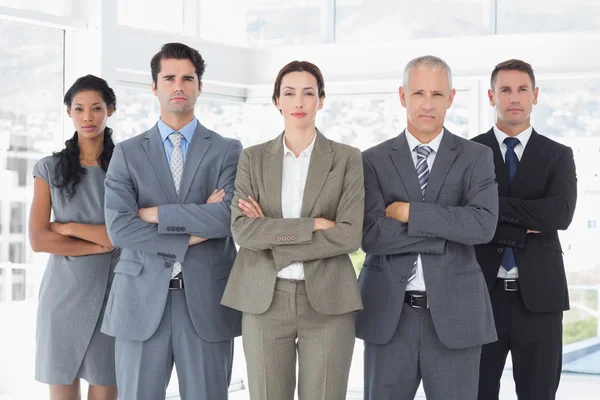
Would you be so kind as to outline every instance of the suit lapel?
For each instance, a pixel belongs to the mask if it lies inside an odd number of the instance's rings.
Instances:
[[[510,187],[510,183],[507,168],[503,157],[501,151],[500,147],[496,138],[493,128],[486,133],[482,139],[482,143],[486,145],[492,149],[495,168],[496,180],[498,184],[499,188],[499,193],[502,197],[508,194]]]
[[[431,168],[424,200],[428,203],[435,203],[439,192],[449,170],[457,156],[455,138],[453,134],[444,128],[443,136],[432,167]]]
[[[307,178],[303,195],[301,214],[302,217],[307,217],[309,216],[320,193],[325,183],[333,161],[334,152],[328,139],[317,130],[315,144],[310,160]]]
[[[410,200],[417,201],[422,201],[422,194],[411,152],[406,137],[406,133],[402,132],[396,139],[391,146],[390,156],[394,165],[409,196]]]
[[[186,197],[198,168],[211,145],[211,136],[208,130],[198,122],[198,124],[187,152],[178,195],[178,202],[182,202]],[[216,188],[209,188],[211,191]]]
[[[170,169],[164,148],[157,125],[156,125],[146,133],[145,140],[142,145],[147,154],[160,183],[171,204],[177,203],[177,196]]]
[[[263,182],[267,199],[267,205],[273,218],[283,218],[282,211],[282,180],[283,158],[283,132],[266,147],[264,156],[262,160]]]
[[[536,158],[537,153],[538,155],[543,144],[543,141],[539,139],[539,135],[534,129],[524,150],[511,186],[510,187],[510,191],[511,195],[515,195],[517,190],[523,185],[527,185],[527,180],[531,175],[537,162],[539,162],[539,157]]]

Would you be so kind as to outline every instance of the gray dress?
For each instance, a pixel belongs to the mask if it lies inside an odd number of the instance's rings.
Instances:
[[[51,255],[44,273],[40,289],[37,317],[36,346],[36,380],[48,384],[71,384],[75,378],[82,378],[94,385],[110,386],[116,385],[114,355],[114,338],[99,332],[115,266],[119,257],[119,249],[110,253],[75,257],[67,256]],[[87,172],[76,187],[76,194],[69,200],[54,185],[56,158],[49,156],[40,160],[34,167],[33,175],[42,178],[49,184],[51,191],[52,209],[57,222],[75,222],[87,224],[104,224],[104,183],[105,173],[101,167],[86,167]]]

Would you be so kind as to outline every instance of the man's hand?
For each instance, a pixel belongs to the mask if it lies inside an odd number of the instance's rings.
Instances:
[[[220,202],[224,199],[225,195],[225,190],[223,189],[219,190],[215,189],[212,193],[207,200],[206,204],[212,204]]]
[[[409,213],[410,203],[404,202],[395,202],[391,204],[386,208],[386,216],[396,219],[401,222],[408,223],[409,219]]]
[[[264,215],[260,206],[251,196],[248,196],[248,200],[239,199],[238,204],[239,207],[245,215],[249,218],[264,218]]]
[[[315,218],[314,221],[313,232],[325,230],[336,227],[336,222],[334,221],[328,220],[324,218]]]
[[[158,224],[159,223],[158,218],[158,207],[152,207],[148,208],[140,208],[138,214],[140,218],[144,221],[148,223]]]

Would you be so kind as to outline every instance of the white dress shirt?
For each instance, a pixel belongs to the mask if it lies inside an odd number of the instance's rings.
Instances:
[[[515,146],[514,150],[519,161],[521,161],[522,156],[527,143],[531,136],[533,129],[531,126],[515,136],[520,142]],[[493,130],[501,151],[504,160],[507,149],[507,145],[504,143],[504,139],[512,137],[501,131],[495,124]],[[518,278],[518,269],[515,265],[509,272],[502,266],[500,266],[498,274],[498,278],[507,279],[514,279]]]
[[[427,163],[430,174],[431,174],[432,169],[437,152],[438,152],[441,141],[444,134],[444,130],[434,139],[429,143],[422,143],[417,139],[406,129],[406,137],[411,154],[416,173],[416,167],[418,159],[416,148],[421,144],[427,144],[433,151],[427,156]],[[417,269],[415,278],[407,284],[406,291],[426,291],[425,282],[423,276],[423,269],[421,257],[419,253],[417,260]]]
[[[294,154],[285,144],[285,134],[283,140],[283,149],[284,147],[282,178],[282,210],[283,218],[300,218],[304,191],[308,173],[311,156],[315,144],[316,136],[316,131],[315,136],[309,146],[297,157]],[[279,271],[277,277],[288,279],[304,280],[304,274],[303,263],[294,263]]]

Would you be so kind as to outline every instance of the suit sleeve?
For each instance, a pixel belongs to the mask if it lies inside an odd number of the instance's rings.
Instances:
[[[234,194],[231,204],[231,232],[236,243],[241,247],[255,251],[271,249],[282,244],[281,237],[286,236],[295,237],[294,244],[310,243],[313,239],[314,218],[291,218],[287,219],[279,218],[247,218],[238,205],[239,199],[246,199],[251,195],[254,199],[258,198],[252,187],[252,178],[250,164],[250,156],[246,148],[242,153],[238,165]]]
[[[409,211],[408,234],[413,237],[426,236],[443,238],[453,242],[469,245],[488,243],[493,237],[496,229],[498,213],[498,195],[491,148],[486,147],[481,149],[481,153],[474,164],[471,173],[471,177],[469,181],[469,187],[465,195],[466,204],[462,206],[447,206],[422,202],[411,202]]]
[[[517,198],[501,196],[499,201],[500,211],[500,221],[512,225],[527,229],[543,232],[548,232],[560,230],[566,230],[572,221],[575,209],[577,196],[577,182],[575,164],[572,149],[566,148],[562,153],[556,164],[553,174],[549,182],[546,196],[541,199],[525,200]]]
[[[206,239],[222,238],[231,236],[231,212],[230,207],[233,196],[234,184],[238,162],[242,146],[238,140],[232,142],[229,147],[219,174],[217,189],[225,189],[225,199],[219,203],[205,204],[174,204],[158,206],[159,221],[157,230],[161,234],[182,234],[171,227],[185,228],[185,233]]]
[[[365,206],[362,248],[367,254],[386,255],[412,253],[444,254],[446,240],[442,238],[418,237],[411,237],[408,233],[408,225],[385,215],[386,206],[379,180],[379,176],[366,155],[363,153],[364,180],[365,192]]]
[[[337,209],[336,226],[326,230],[314,232],[311,243],[290,245],[286,244],[273,248],[273,255],[278,271],[295,262],[303,262],[327,258],[350,253],[358,249],[361,243],[364,208],[364,185],[363,170],[360,151],[356,149],[349,155],[345,172],[342,192]]]
[[[495,233],[490,243],[491,244],[506,245],[504,246],[519,248],[524,248],[526,240],[527,233],[527,229],[517,226],[499,222],[497,225]]]
[[[135,250],[182,262],[187,251],[189,239],[189,235],[159,235],[157,224],[151,224],[144,221],[138,216],[137,192],[132,179],[123,146],[119,143],[115,147],[105,179],[105,217],[108,235],[112,243],[117,247]]]

